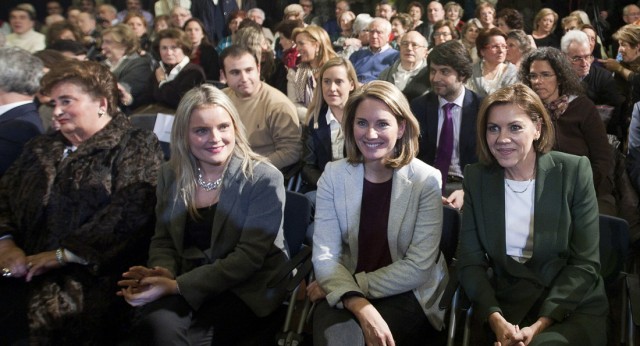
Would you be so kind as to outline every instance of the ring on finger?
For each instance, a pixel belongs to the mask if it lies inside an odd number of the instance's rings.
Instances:
[[[2,276],[5,277],[11,277],[12,275],[12,273],[10,269],[5,267],[3,268],[2,269]]]

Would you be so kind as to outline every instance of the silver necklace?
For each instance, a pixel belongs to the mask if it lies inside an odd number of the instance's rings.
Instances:
[[[201,169],[198,166],[198,171],[197,184],[201,187],[206,191],[211,191],[217,189],[221,184],[222,180],[222,176],[219,178],[215,180],[210,182],[206,182],[203,177]]]
[[[507,179],[505,179],[505,183],[508,188],[514,193],[519,194],[526,192],[531,184],[532,180],[533,181],[533,177],[531,180],[530,178],[524,190],[518,191],[512,188],[509,184]]]

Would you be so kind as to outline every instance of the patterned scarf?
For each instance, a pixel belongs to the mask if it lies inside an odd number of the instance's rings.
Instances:
[[[569,99],[568,95],[563,95],[555,100],[545,104],[545,107],[552,117],[553,119],[557,119],[565,112],[568,107],[569,103]]]

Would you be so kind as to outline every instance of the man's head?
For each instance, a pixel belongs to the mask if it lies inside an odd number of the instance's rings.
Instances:
[[[394,5],[386,0],[384,0],[379,3],[380,7],[380,17],[384,18],[388,21],[390,21],[392,16],[393,17],[396,13],[396,9]]]
[[[424,59],[427,55],[428,45],[426,38],[416,31],[410,31],[403,35],[400,44],[400,60],[404,67],[410,66],[414,66]]]
[[[391,25],[387,19],[381,18],[375,18],[369,25],[369,46],[372,51],[376,52],[387,44],[389,39],[389,36],[391,32]]]
[[[623,21],[627,24],[631,24],[635,22],[636,20],[640,19],[640,7],[634,4],[626,5],[623,9]]]
[[[335,7],[335,12],[336,18],[339,18],[341,14],[345,12],[350,10],[350,6],[348,2],[346,1],[337,1]]]
[[[235,92],[238,97],[245,98],[253,96],[257,94],[261,88],[260,73],[260,66],[257,57],[246,47],[238,45],[231,45],[222,52],[220,56],[220,60],[222,68],[223,75],[227,82],[227,85]]]
[[[39,88],[39,83],[44,71],[44,67],[42,61],[25,50],[13,47],[0,48],[0,92],[5,93],[15,93],[28,96],[32,96],[36,94]]]
[[[443,20],[445,15],[444,7],[443,6],[440,2],[436,1],[431,1],[428,5],[426,10],[427,16],[427,18],[430,24],[434,24],[440,20]]]
[[[92,13],[95,12],[95,7],[96,5],[95,0],[82,0],[80,4],[80,10],[84,12],[88,12]]]
[[[299,3],[302,6],[304,13],[305,18],[310,15],[313,11],[313,1],[311,0],[300,0]]]
[[[262,25],[264,22],[266,16],[265,15],[264,11],[258,8],[251,8],[247,13],[247,17],[258,24]]]
[[[107,4],[103,4],[99,6],[98,10],[98,14],[101,19],[101,23],[103,27],[107,27],[111,26],[113,21],[115,20],[117,15],[117,11],[116,8],[111,5]]]
[[[442,43],[441,45],[434,47],[428,56],[428,65],[430,76],[430,80],[433,92],[445,99],[452,102],[460,93],[466,81],[472,74],[472,60],[467,50],[458,40]]]
[[[82,12],[78,15],[77,20],[77,25],[78,27],[84,35],[88,35],[92,33],[96,28],[96,21],[95,17],[92,13],[86,12]]]
[[[127,11],[132,12],[139,12],[142,10],[142,6],[140,0],[127,0],[126,3],[126,5]]]
[[[63,9],[61,5],[58,1],[48,1],[46,4],[47,13],[48,15],[52,15],[56,14],[61,15],[64,13]]]
[[[593,59],[590,48],[588,35],[579,30],[571,30],[562,37],[561,44],[561,50],[566,56],[575,72],[582,78],[588,75]]]
[[[182,29],[187,20],[191,19],[192,15],[190,11],[184,8],[177,6],[172,9],[172,10],[170,14],[170,22],[171,26],[177,28]]]

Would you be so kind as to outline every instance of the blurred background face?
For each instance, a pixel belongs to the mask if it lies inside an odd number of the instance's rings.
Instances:
[[[396,19],[392,21],[392,32],[393,32],[395,36],[401,36],[406,33],[405,29],[400,21]]]
[[[497,19],[497,27],[502,31],[505,33],[506,33],[512,29],[506,24],[505,18],[501,17]]]
[[[154,22],[154,30],[156,33],[158,32],[169,28],[169,24],[167,21],[163,20],[157,20],[155,21]]]
[[[319,51],[319,44],[314,40],[306,33],[301,33],[296,36],[295,42],[300,56],[301,61],[309,63],[315,61]]]
[[[522,54],[520,50],[518,41],[512,38],[508,38],[506,41],[507,46],[506,61],[513,63],[519,62],[522,56]]]
[[[83,12],[78,15],[77,20],[77,25],[81,32],[86,35],[91,34],[92,31],[95,30],[96,24],[95,20],[89,13],[85,13]]]
[[[339,24],[342,31],[346,31],[347,32],[352,30],[353,24],[355,18],[347,14],[343,14],[340,18]]]
[[[466,32],[464,37],[466,41],[470,42],[471,43],[475,43],[479,33],[479,28],[478,28],[474,26],[470,26]]]
[[[242,17],[239,17],[235,18],[230,21],[228,26],[231,33],[234,34],[237,32],[239,26],[243,19]]]
[[[49,15],[58,14],[62,15],[63,14],[63,10],[61,4],[56,1],[49,1],[51,2],[47,2],[46,9],[47,7],[47,14]]]
[[[495,13],[493,9],[488,7],[484,7],[480,13],[480,18],[479,18],[483,25],[485,25],[489,26],[493,25],[494,17],[494,13]]]
[[[262,25],[264,21],[264,19],[261,15],[261,14],[255,11],[252,11],[248,16],[251,20],[260,25]]]
[[[19,34],[23,34],[27,32],[33,28],[34,22],[30,18],[28,12],[21,10],[15,10],[10,13],[9,20],[10,26],[13,32]]]
[[[388,43],[388,33],[384,31],[383,27],[379,23],[373,22],[369,27],[369,45],[372,50],[376,50],[381,48]]]
[[[448,26],[444,26],[440,28],[439,28],[433,33],[434,43],[436,46],[453,39],[452,33],[449,27]]]
[[[164,64],[171,65],[175,65],[179,63],[183,60],[185,56],[183,50],[175,39],[166,38],[160,40],[159,48],[161,59]]]
[[[414,31],[411,31],[404,35],[400,43],[400,58],[402,62],[407,63],[413,65],[418,63],[423,60],[426,56],[427,49],[425,43],[426,43],[423,37],[418,33]]]
[[[387,4],[383,4],[381,5],[380,6],[380,16],[385,19],[390,20],[391,18],[395,13],[391,5]]]
[[[127,0],[126,4],[127,8],[128,11],[135,12],[141,11],[141,5],[139,0]]]
[[[578,21],[576,20],[573,20],[569,21],[564,24],[563,29],[565,33],[571,30],[577,29],[579,25]]]
[[[640,57],[640,45],[635,45],[635,46],[628,42],[619,40],[619,47],[618,51],[621,55],[624,62],[631,62],[635,60],[639,55]]]
[[[358,37],[358,38],[361,42],[363,46],[365,46],[369,45],[369,37],[370,37],[368,28],[365,29],[359,32]]]
[[[595,31],[588,28],[586,28],[582,30],[588,36],[589,40],[590,51],[593,52],[595,48],[596,42],[596,35]]]
[[[279,40],[279,42],[283,50],[285,51],[293,47],[294,46],[294,42],[280,33]]]
[[[541,18],[538,22],[538,30],[544,32],[550,33],[553,27],[554,21],[554,15],[553,17],[552,13]]]
[[[445,14],[444,9],[441,3],[433,1],[431,2],[430,2],[426,9],[428,21],[433,24],[434,23],[440,20],[444,19]]]
[[[455,6],[451,6],[446,12],[446,18],[449,20],[454,22],[454,25],[460,18],[459,9]]]
[[[130,27],[137,37],[141,37],[145,34],[146,34],[147,29],[146,28],[145,22],[142,18],[138,17],[131,17],[127,22],[126,24]]]
[[[306,16],[310,15],[313,10],[313,6],[311,1],[309,0],[301,0],[299,4],[302,6],[305,16]]]
[[[203,37],[204,39],[204,34],[201,27],[197,22],[193,21],[188,23],[185,27],[185,32],[194,46],[197,46],[201,44]]]
[[[409,11],[409,14],[412,18],[414,22],[417,22],[421,20],[423,15],[421,10],[419,7],[413,6],[415,7],[411,7]]]
[[[339,1],[341,2],[337,2],[335,8],[335,14],[336,18],[339,18],[342,13],[349,10],[349,6],[347,2],[343,1]]]
[[[172,12],[170,17],[171,23],[172,25],[177,28],[183,28],[186,21],[192,17],[190,12],[184,9],[177,9],[173,11]]]
[[[491,36],[489,40],[487,45],[482,50],[482,56],[485,61],[490,63],[495,64],[503,63],[506,59],[507,45],[504,37],[500,36]]]
[[[115,38],[112,33],[107,33],[102,36],[102,46],[101,44],[102,53],[105,57],[107,59],[113,63],[115,63],[121,59],[125,54],[125,48],[123,44],[116,42]]]

